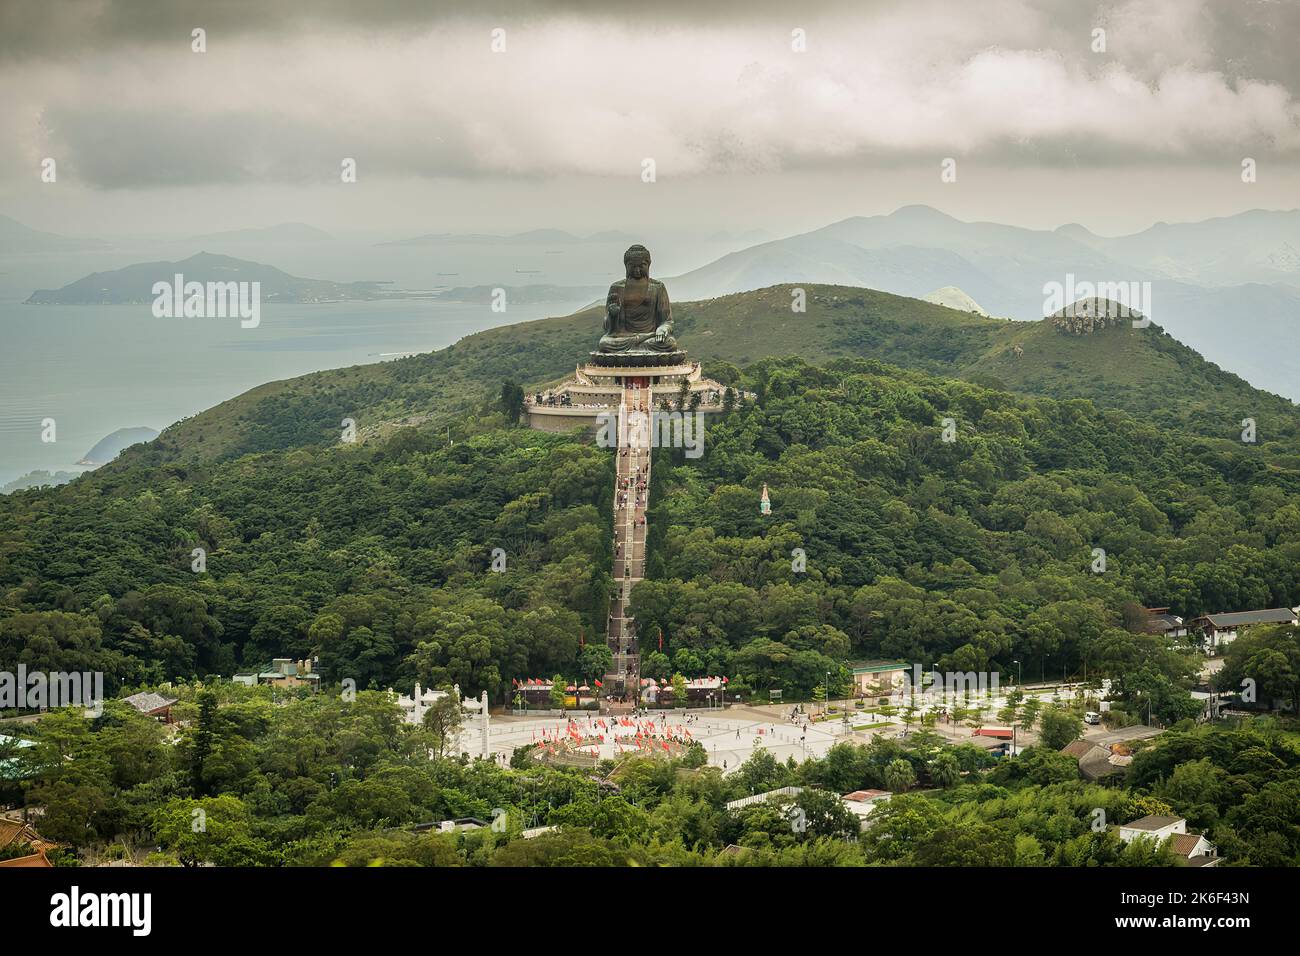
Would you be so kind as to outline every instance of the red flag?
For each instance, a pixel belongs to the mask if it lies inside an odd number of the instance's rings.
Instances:
[[[597,679],[594,683],[596,687],[603,687],[603,685],[601,681]]]

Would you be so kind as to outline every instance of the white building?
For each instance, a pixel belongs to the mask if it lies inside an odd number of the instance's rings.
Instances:
[[[1127,843],[1140,839],[1149,839],[1159,842],[1172,839],[1172,848],[1180,863],[1190,866],[1217,866],[1219,859],[1216,847],[1200,833],[1188,833],[1185,818],[1168,815],[1149,815],[1119,827],[1120,838]]]
[[[843,795],[841,799],[845,806],[859,818],[862,828],[866,827],[868,819],[878,805],[888,802],[892,796],[892,792],[875,789],[868,789],[856,791]]]
[[[1202,651],[1213,656],[1237,638],[1241,629],[1258,624],[1300,624],[1300,608],[1276,608],[1259,610],[1205,615],[1192,621],[1191,626],[1200,634]]]
[[[1186,822],[1184,818],[1167,815],[1149,815],[1120,827],[1120,837],[1126,843],[1136,839],[1150,838],[1159,841],[1176,834],[1186,834]]]

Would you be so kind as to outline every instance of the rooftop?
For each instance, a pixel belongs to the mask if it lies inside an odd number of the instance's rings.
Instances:
[[[1193,852],[1202,839],[1201,833],[1188,833],[1186,834],[1175,834],[1172,838],[1172,846],[1174,851],[1181,856],[1186,857]]]
[[[864,790],[859,790],[845,795],[841,798],[846,801],[857,802],[868,802],[892,796],[892,792],[878,789],[868,789]]]
[[[1244,625],[1262,623],[1285,623],[1295,621],[1297,617],[1296,612],[1289,608],[1276,608],[1270,609],[1212,614],[1204,615],[1203,620],[1208,621],[1214,628],[1227,628]]]
[[[131,706],[139,712],[146,714],[174,704],[178,701],[153,692],[141,692],[123,699],[123,702]]]
[[[906,670],[908,666],[905,662],[880,660],[872,660],[868,661],[854,662],[848,664],[854,674],[883,672],[897,670]]]
[[[1153,832],[1165,828],[1182,820],[1182,817],[1170,815],[1148,815],[1130,823],[1121,825],[1126,829],[1134,829]]]

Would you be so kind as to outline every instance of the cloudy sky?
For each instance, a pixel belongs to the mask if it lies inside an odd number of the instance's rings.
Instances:
[[[788,2],[479,2],[468,15],[426,0],[381,1],[3,0],[0,23],[0,211],[34,226],[68,233],[195,232],[301,220],[332,230],[397,235],[434,231],[510,231],[547,226],[583,231],[641,226],[796,232],[853,214],[882,213],[912,202],[928,202],[954,215],[1045,227],[1076,220],[1103,234],[1132,231],[1158,220],[1198,219],[1253,208],[1294,208],[1300,189],[1300,0],[856,0],[815,4]],[[46,156],[58,161],[58,183],[39,181]],[[339,181],[343,159],[356,159],[357,183]],[[1258,162],[1258,182],[1240,180],[1245,156]],[[943,159],[956,159],[957,182],[940,182]],[[206,53],[191,51],[193,29],[206,30]],[[657,182],[641,182],[645,159],[655,160]],[[493,30],[504,30],[504,51],[493,50]]]

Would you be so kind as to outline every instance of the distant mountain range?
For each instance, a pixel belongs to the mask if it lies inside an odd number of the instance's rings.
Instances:
[[[308,243],[330,241],[334,239],[327,231],[302,223],[283,223],[261,228],[249,228],[198,235],[175,241],[190,243],[203,243],[213,245],[229,243]]]
[[[493,302],[497,289],[504,290],[507,302],[514,305],[553,303],[567,303],[571,308],[573,304],[605,297],[607,286],[564,286],[545,284],[512,286],[460,286],[447,289],[438,293],[437,298],[441,301],[480,303],[486,304]]]
[[[827,283],[861,286],[919,298],[940,287],[956,287],[991,314],[1033,321],[1044,316],[1044,284],[1066,282],[1067,273],[1088,282],[1150,281],[1152,294],[1150,317],[1183,341],[1261,387],[1300,400],[1300,357],[1290,345],[1300,332],[1300,211],[1255,211],[1197,223],[1159,224],[1131,236],[1104,238],[1073,224],[1049,232],[985,222],[964,222],[926,206],[905,206],[889,216],[853,217],[804,234],[762,243],[730,254],[692,271],[665,280],[675,300],[712,298],[783,283]]]
[[[1300,330],[1300,211],[1254,211],[1193,223],[1160,223],[1132,235],[1104,238],[1075,223],[1042,231],[988,222],[964,222],[927,206],[912,205],[885,216],[852,217],[800,235],[760,242],[665,281],[675,302],[708,299],[785,283],[855,286],[934,301],[954,308],[1029,321],[1045,313],[1045,283],[1064,283],[1068,274],[1087,282],[1151,282],[1152,299],[1144,311],[1183,342],[1264,389],[1300,400],[1300,355],[1291,345]],[[312,302],[416,296],[373,282],[340,283],[295,277],[270,266],[204,253],[179,263],[153,262],[88,276],[58,290],[39,290],[28,302],[89,304],[150,301],[152,283],[180,271],[195,280],[246,278],[262,281],[263,301]],[[605,243],[623,247],[639,238],[619,231],[582,236],[553,228],[512,234],[429,234],[382,244],[391,247],[478,246],[537,250]],[[310,245],[329,239],[329,234],[299,222],[214,234],[197,239]],[[89,242],[42,233],[0,216],[0,249],[79,249]],[[512,285],[512,301],[562,301],[554,289],[534,294]],[[445,296],[481,299],[486,285]]]
[[[33,229],[9,217],[0,215],[0,255],[18,255],[34,253],[65,252],[87,251],[108,248],[108,244],[102,240],[94,239],[70,237]]]
[[[1223,287],[1251,283],[1277,283],[1300,290],[1300,211],[1249,211],[1232,217],[1172,225],[1161,222],[1135,235],[1103,238],[1074,223],[1049,232],[987,222],[963,222],[927,206],[913,205],[886,216],[852,217],[804,234],[763,243],[730,254],[672,280],[679,299],[711,297],[782,282],[842,281],[849,275],[865,286],[916,296],[939,285],[957,285],[995,313],[1023,319],[1041,318],[1042,284],[1061,279],[1067,271],[1090,281],[1171,281],[1209,287]],[[948,281],[932,281],[939,272],[948,274]]]
[[[203,252],[177,262],[155,262],[136,264],[108,272],[94,273],[56,290],[37,290],[27,299],[27,304],[128,304],[152,302],[155,297],[152,286],[159,281],[172,282],[177,274],[183,275],[185,282],[226,282],[237,281],[260,282],[262,303],[311,303],[405,297],[406,293],[385,289],[383,283],[375,282],[340,283],[324,280],[295,277],[269,265]]]
[[[467,244],[492,245],[529,245],[625,242],[629,244],[638,241],[633,237],[617,231],[602,232],[583,237],[558,229],[539,229],[508,235],[478,234],[454,234],[450,233],[426,234],[410,238],[378,243],[382,246],[425,246]]]

